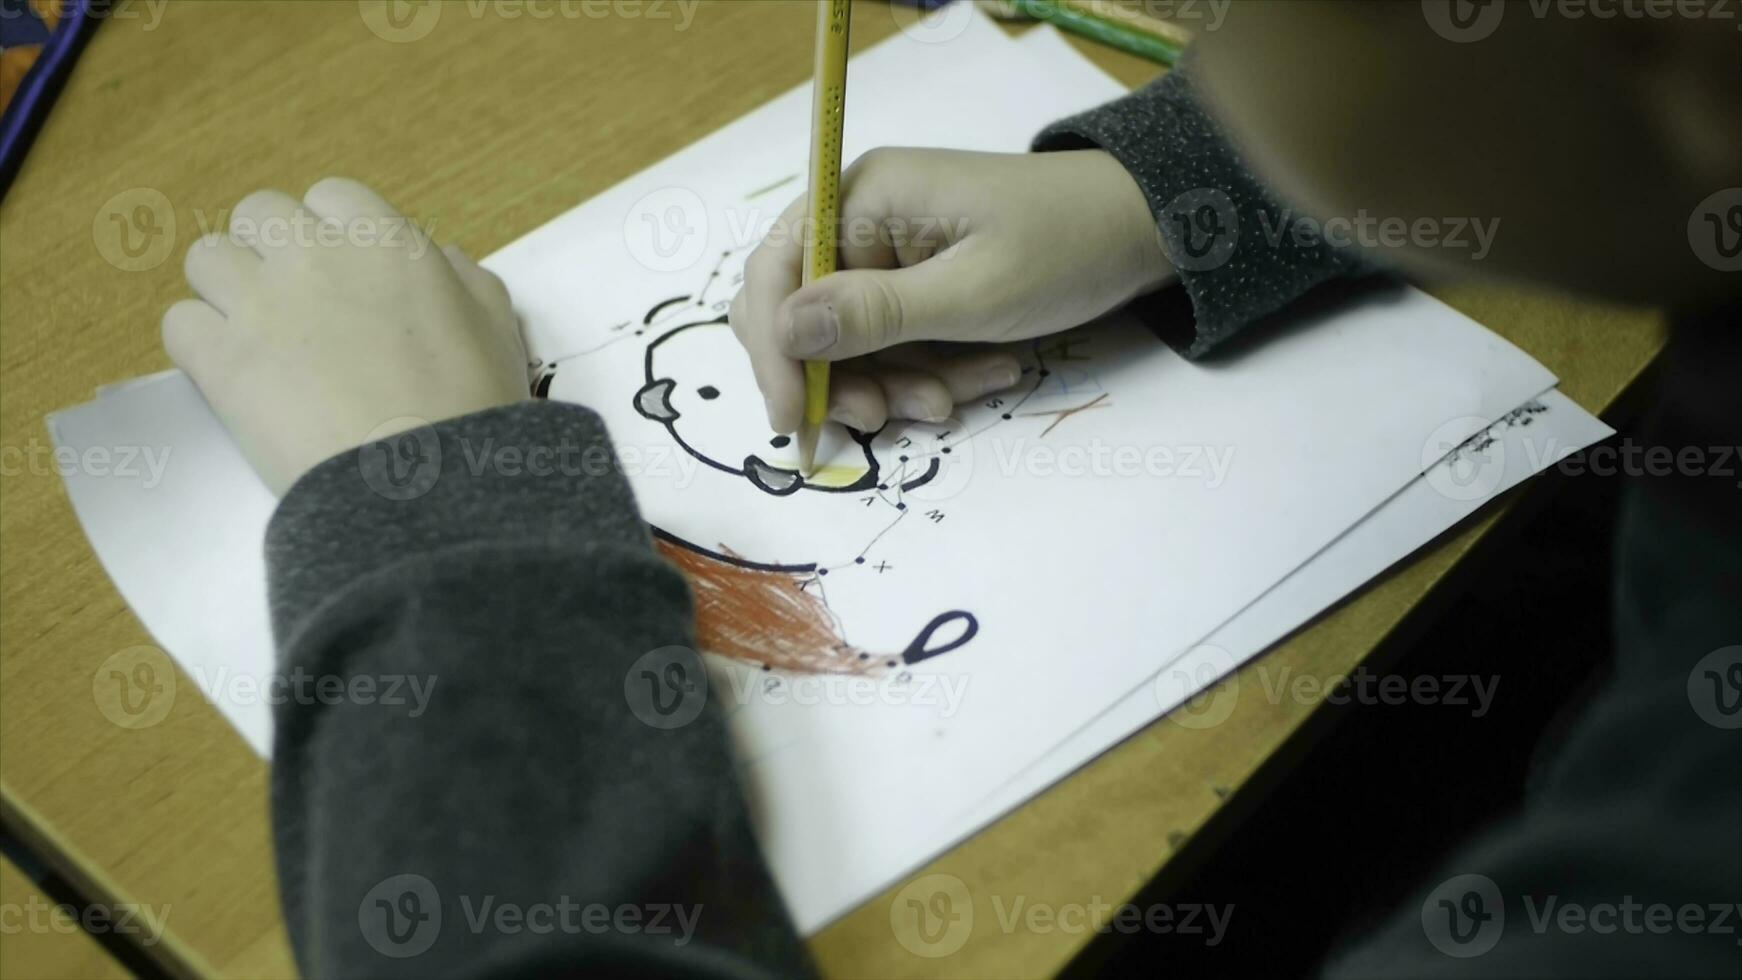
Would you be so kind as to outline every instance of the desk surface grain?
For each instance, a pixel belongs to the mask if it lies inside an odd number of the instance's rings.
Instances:
[[[4,942],[0,942],[0,980],[120,980],[132,975],[106,951],[85,928],[86,921],[94,928],[141,930],[141,942],[151,941],[149,929],[140,923],[148,920],[136,910],[104,908],[95,913],[69,911],[71,907],[42,890],[10,861],[0,857],[0,907],[6,908],[7,919]]]
[[[297,193],[325,174],[347,174],[378,187],[443,240],[483,256],[807,78],[812,16],[793,2],[706,3],[689,16],[674,4],[569,5],[572,15],[536,19],[537,4],[449,4],[431,21],[383,21],[378,3],[127,3],[95,38],[0,213],[0,430],[7,456],[0,510],[0,794],[5,822],[91,899],[173,907],[165,940],[147,952],[175,973],[263,978],[294,973],[276,901],[266,805],[266,769],[182,676],[167,714],[147,728],[112,723],[92,692],[106,659],[149,640],[88,549],[47,451],[44,414],[91,399],[95,387],[168,367],[157,337],[161,311],[184,294],[180,253],[245,193],[265,185]],[[818,935],[812,946],[827,972],[841,976],[1034,975],[1055,972],[1090,936],[999,927],[995,902],[1120,902],[1152,879],[1318,707],[1245,698],[1211,731],[1158,722],[1031,804],[919,872],[949,874],[966,884],[976,924],[965,946],[946,958],[919,958],[894,939],[889,892]],[[1558,372],[1569,395],[1593,410],[1606,409],[1662,345],[1658,320],[1483,287],[1438,292]],[[1270,664],[1330,680],[1351,671],[1472,546],[1491,519],[1451,537],[1270,654]],[[864,2],[855,22],[860,47],[891,35],[908,13]],[[1155,68],[1106,49],[1078,46],[1128,85],[1146,80]],[[141,202],[156,206],[156,219],[119,238]]]

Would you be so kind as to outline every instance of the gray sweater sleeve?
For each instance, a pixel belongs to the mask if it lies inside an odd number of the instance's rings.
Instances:
[[[304,975],[326,977],[561,975],[573,972],[729,977],[808,974],[811,968],[752,838],[724,729],[694,652],[688,594],[679,573],[657,558],[597,416],[579,407],[530,402],[422,429],[331,459],[301,480],[284,499],[267,533],[271,606],[286,694],[278,710],[272,800],[282,898],[291,937]]]
[[[1177,270],[1192,307],[1196,334],[1182,352],[1191,358],[1203,355],[1254,321],[1281,310],[1320,284],[1368,271],[1356,254],[1293,232],[1299,216],[1273,198],[1245,164],[1202,104],[1188,59],[1181,67],[1126,97],[1047,127],[1033,143],[1038,152],[1098,148],[1120,160],[1142,189],[1158,224],[1165,253]]]

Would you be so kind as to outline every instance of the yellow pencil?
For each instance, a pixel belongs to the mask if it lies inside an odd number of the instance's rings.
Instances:
[[[818,11],[809,175],[809,230],[802,282],[807,284],[837,271],[841,165],[851,16],[851,0],[815,0]],[[799,438],[801,472],[812,474],[821,431],[828,417],[830,364],[825,361],[808,361],[805,365],[805,410]]]

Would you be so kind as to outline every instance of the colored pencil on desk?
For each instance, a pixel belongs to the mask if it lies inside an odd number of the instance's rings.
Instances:
[[[1171,66],[1190,42],[1190,32],[1181,27],[1107,0],[984,0],[983,5],[996,15],[1023,17],[1049,22],[1063,29],[1147,59]]]

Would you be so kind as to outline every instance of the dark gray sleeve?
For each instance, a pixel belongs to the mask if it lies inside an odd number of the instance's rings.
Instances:
[[[1540,774],[1522,810],[1458,849],[1373,931],[1337,949],[1323,970],[1327,980],[1388,980],[1399,977],[1453,980],[1517,977],[1631,977],[1730,978],[1742,977],[1742,765],[1734,731],[1707,724],[1690,705],[1688,669],[1633,687],[1613,683],[1580,720],[1564,748]]]
[[[1205,354],[1245,326],[1287,306],[1321,283],[1368,271],[1354,252],[1333,248],[1301,228],[1296,235],[1297,213],[1276,201],[1243,162],[1201,103],[1188,62],[1127,97],[1051,125],[1035,139],[1034,149],[1044,151],[1103,148],[1122,163],[1143,190],[1159,228],[1164,250],[1177,270],[1195,316],[1195,335],[1183,352],[1191,358]]]
[[[418,430],[329,460],[300,481],[284,499],[268,530],[270,597],[285,691],[278,712],[271,801],[283,904],[301,970],[310,977],[513,976],[579,973],[728,977],[809,974],[812,967],[766,871],[751,831],[722,721],[711,703],[693,646],[689,598],[680,574],[657,557],[598,417],[583,408],[538,402],[513,406]]]
[[[1627,474],[1615,548],[1613,664],[1611,678],[1560,744],[1539,750],[1521,810],[1458,851],[1379,929],[1340,951],[1325,972],[1336,979],[1521,977],[1742,977],[1742,605],[1742,510],[1735,468],[1664,462]],[[1661,360],[1661,399],[1637,431],[1635,447],[1694,449],[1742,446],[1742,336],[1734,330],[1740,309],[1679,323]],[[1561,650],[1523,650],[1521,656],[1559,657]]]

